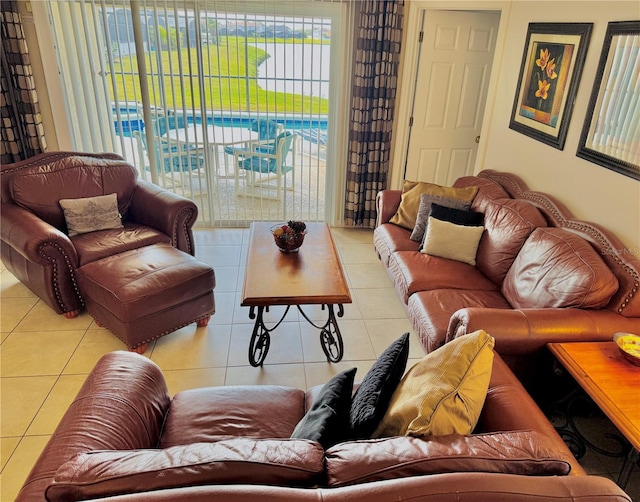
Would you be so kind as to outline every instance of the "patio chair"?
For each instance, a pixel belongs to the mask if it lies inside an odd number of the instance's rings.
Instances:
[[[254,119],[251,124],[250,130],[258,132],[258,141],[252,143],[252,147],[257,151],[263,153],[268,153],[272,149],[276,139],[280,134],[284,132],[284,125],[270,119]],[[224,148],[225,154],[232,156],[238,151],[244,151],[248,149],[245,147],[240,147],[228,146]]]
[[[187,125],[183,114],[178,115],[171,110],[165,110],[161,108],[154,108],[152,111],[152,122],[155,133],[159,136],[163,136],[170,130],[181,128],[183,128]]]
[[[287,131],[278,135],[272,147],[268,151],[262,152],[254,149],[234,152],[235,165],[237,166],[235,179],[236,183],[236,192],[240,195],[280,199],[284,190],[293,190],[295,179],[296,147],[297,135]],[[245,190],[240,190],[239,184],[240,176],[240,171],[244,171],[245,185]],[[290,171],[292,175],[291,185],[287,185],[286,177]],[[286,163],[290,157],[291,163]],[[246,190],[250,186],[253,190]]]
[[[183,184],[183,174],[189,171],[197,171],[204,168],[205,148],[202,146],[194,144],[186,144],[175,140],[171,140],[155,135],[154,140],[155,155],[159,166],[157,170],[160,176],[165,178],[165,186],[179,186]],[[133,136],[137,141],[140,166],[145,166],[141,171],[144,178],[147,178],[145,171],[149,169],[145,160],[145,155],[148,159],[148,143],[146,138],[146,134],[142,131],[134,131]]]

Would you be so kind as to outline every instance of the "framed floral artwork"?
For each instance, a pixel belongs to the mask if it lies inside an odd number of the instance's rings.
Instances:
[[[574,102],[582,71],[593,24],[589,23],[529,23],[509,128],[561,150],[563,149]]]

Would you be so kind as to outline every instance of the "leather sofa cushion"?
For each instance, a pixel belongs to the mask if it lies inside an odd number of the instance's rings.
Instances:
[[[186,390],[175,395],[168,413],[160,443],[161,448],[189,444],[195,442],[212,442],[240,437],[251,438],[289,438],[295,427],[305,414],[305,394],[303,390],[283,386],[267,385],[252,386],[248,385],[203,388]]]
[[[46,491],[47,499],[52,502],[82,500],[120,494],[124,494],[198,485],[232,483],[297,486],[314,486],[324,469],[324,449],[317,443],[305,440],[287,440],[239,438],[215,443],[199,443],[154,450],[97,451],[80,454],[61,466]]]
[[[503,432],[466,436],[462,435],[426,436],[419,438],[405,436],[341,443],[326,451],[327,480],[328,486],[342,486],[367,482],[421,475],[454,472],[490,472],[526,475],[568,475],[571,465],[560,451],[554,450],[552,442],[533,430]]]
[[[416,242],[409,239],[411,232],[404,228],[394,224],[386,223],[379,226],[374,230],[373,237],[374,246],[379,255],[382,262],[387,267],[389,263],[390,256],[397,251],[418,251],[422,242]]]
[[[504,278],[524,243],[534,229],[538,227],[546,227],[546,221],[538,209],[525,200],[507,199],[490,199],[483,192],[479,192],[472,205],[472,210],[484,213],[484,222],[485,230],[478,248],[476,258],[476,267],[496,284],[501,285]]]
[[[417,292],[441,289],[497,291],[499,288],[476,268],[463,262],[411,251],[398,251],[391,256],[389,260],[388,271],[392,278],[399,297],[406,304],[410,296]]]
[[[118,209],[123,220],[126,221],[138,174],[133,167],[128,164],[83,157],[72,157],[42,166],[25,169],[11,179],[10,194],[15,203],[31,211],[43,220],[61,230],[67,230],[63,211],[59,203],[59,199],[74,199],[104,195],[113,193],[117,193]]]
[[[125,222],[124,228],[104,230],[78,235],[71,238],[78,256],[79,266],[130,250],[161,243],[171,244],[169,236],[153,228],[135,223]]]
[[[590,244],[580,237],[560,228],[538,228],[530,235],[508,273],[502,287],[502,293],[514,308],[603,308],[609,303],[611,296],[618,290],[618,280]]]

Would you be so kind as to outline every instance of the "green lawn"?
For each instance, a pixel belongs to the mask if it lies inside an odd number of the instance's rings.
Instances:
[[[245,39],[230,37],[221,37],[218,45],[203,45],[203,90],[199,83],[199,73],[196,49],[150,51],[145,55],[151,99],[156,106],[171,108],[199,109],[203,99],[207,110],[319,114],[328,114],[328,100],[287,93],[260,90],[256,81],[259,65],[269,56],[264,50],[250,45],[245,45]],[[115,69],[115,76],[119,101],[135,101],[134,96],[140,96],[136,58],[132,55],[119,60]],[[181,77],[165,76],[160,83],[159,73],[166,75],[184,75],[184,85],[181,86]],[[163,87],[165,96],[163,101],[161,87]]]

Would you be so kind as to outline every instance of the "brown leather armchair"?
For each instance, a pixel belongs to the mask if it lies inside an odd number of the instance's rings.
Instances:
[[[122,252],[158,243],[167,243],[184,252],[194,255],[192,227],[197,218],[197,206],[190,200],[138,179],[136,169],[117,154],[98,154],[71,152],[48,152],[17,163],[2,165],[0,173],[1,196],[1,257],[5,267],[54,310],[69,318],[77,316],[84,302],[76,281],[77,267]],[[123,227],[84,233],[70,237],[59,200],[92,197],[116,193]]]

